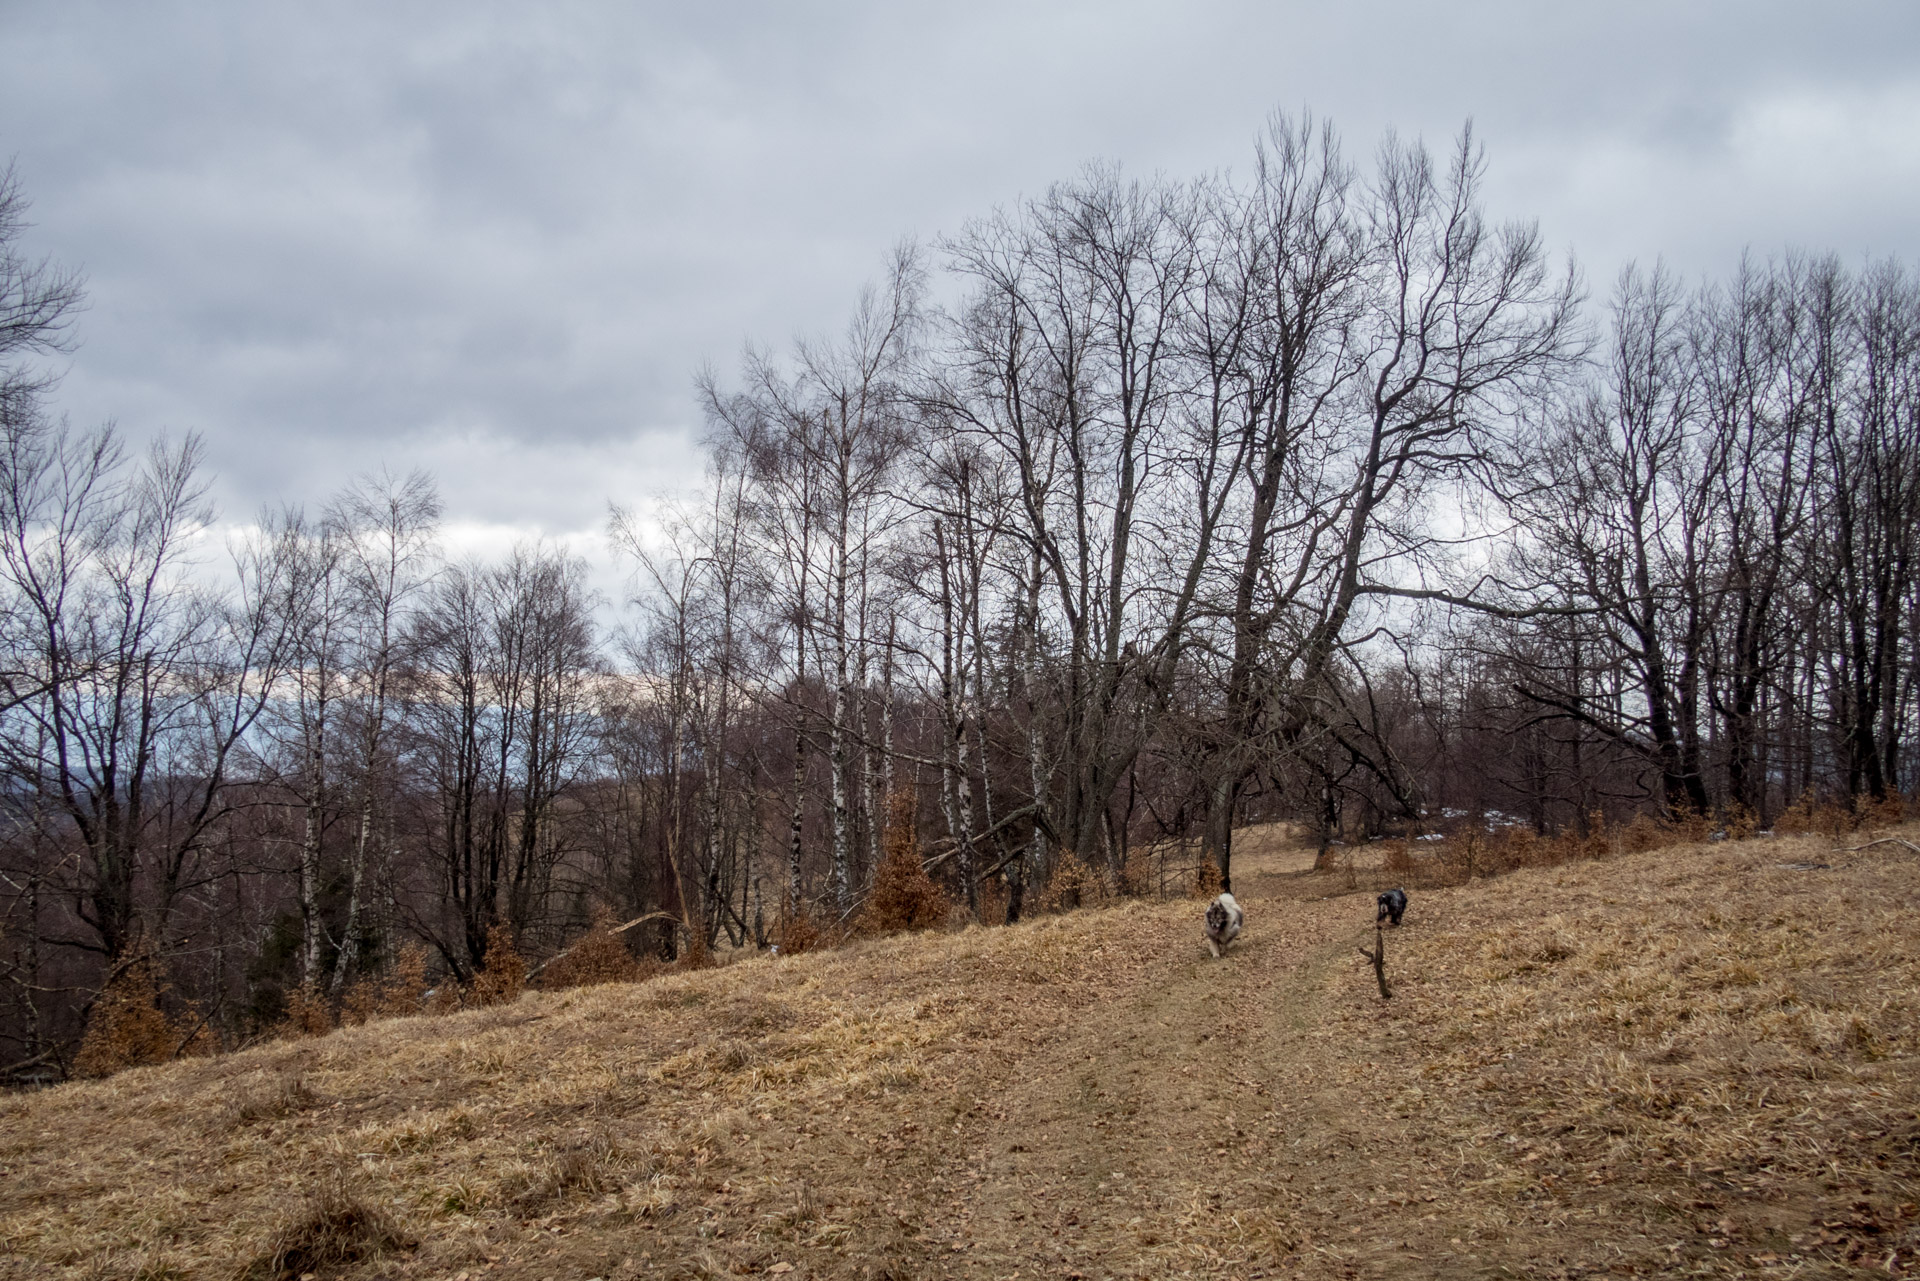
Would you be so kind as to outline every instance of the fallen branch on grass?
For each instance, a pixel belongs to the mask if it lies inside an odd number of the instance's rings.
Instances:
[[[52,1049],[0,1069],[0,1078],[4,1078],[30,1067],[37,1066],[54,1058],[55,1053]]]
[[[678,925],[682,924],[679,917],[663,911],[654,911],[607,930],[606,934],[617,936],[634,927],[653,920],[668,920]],[[589,934],[554,956],[530,968],[525,977],[530,980],[545,969],[569,955],[592,936]]]
[[[1856,852],[1882,844],[1894,844],[1899,845],[1916,854],[1920,854],[1920,845],[1911,840],[1895,837],[1884,837],[1853,847],[1835,847],[1834,852]]]

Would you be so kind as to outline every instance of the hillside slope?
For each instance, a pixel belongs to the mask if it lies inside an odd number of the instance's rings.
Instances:
[[[1405,926],[1386,942],[1395,999],[1382,1003],[1355,945],[1372,942],[1371,900],[1273,861],[1242,873],[1249,933],[1219,962],[1206,955],[1196,902],[1138,902],[996,929],[902,938],[624,985],[531,996],[507,1008],[389,1022],[0,1101],[0,1274],[11,1277],[269,1277],[276,1253],[295,1275],[545,1278],[769,1274],[787,1277],[1568,1276],[1600,1272],[1804,1276],[1910,1269],[1920,1248],[1920,945],[1906,908],[1920,898],[1920,857],[1894,843],[1838,854],[1821,838],[1662,850],[1416,894]],[[360,1259],[326,1265],[325,1246]]]

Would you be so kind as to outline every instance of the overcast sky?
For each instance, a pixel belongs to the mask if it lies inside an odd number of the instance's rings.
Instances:
[[[424,466],[439,479],[454,545],[488,551],[537,532],[592,550],[610,498],[630,505],[699,478],[692,377],[703,363],[730,371],[743,344],[834,330],[901,236],[930,240],[1098,159],[1179,176],[1245,165],[1264,116],[1276,107],[1329,116],[1362,156],[1389,126],[1443,145],[1469,115],[1488,148],[1493,211],[1538,219],[1549,244],[1574,252],[1600,294],[1624,261],[1662,256],[1689,276],[1724,272],[1746,246],[1764,254],[1792,246],[1920,261],[1920,4],[1887,3],[1373,3],[991,4],[677,4],[21,3],[0,0],[0,158],[11,155],[34,207],[30,246],[85,270],[92,303],[58,400],[75,421],[205,434],[225,516],[243,520],[264,501],[318,502],[357,471]]]

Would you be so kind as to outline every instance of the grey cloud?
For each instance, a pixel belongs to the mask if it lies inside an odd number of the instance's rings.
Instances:
[[[314,500],[365,466],[432,464],[458,518],[560,531],[597,526],[606,500],[697,476],[691,374],[703,361],[727,368],[742,343],[833,327],[896,237],[934,235],[1102,157],[1176,174],[1240,165],[1267,110],[1312,106],[1364,153],[1388,126],[1441,143],[1470,115],[1488,144],[1502,213],[1539,217],[1550,240],[1576,248],[1600,284],[1626,259],[1663,253],[1688,272],[1719,270],[1748,243],[1920,256],[1920,161],[1887,114],[1920,110],[1920,11],[1905,3],[1543,6],[1536,3],[1281,5],[1217,2],[1174,6],[993,4],[931,13],[896,5],[12,5],[1,18],[0,153],[16,153],[36,207],[35,245],[88,268],[94,304],[62,395],[77,418],[206,431],[230,514],[279,497]]]

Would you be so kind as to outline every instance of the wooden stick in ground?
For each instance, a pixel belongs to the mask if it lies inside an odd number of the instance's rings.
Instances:
[[[1382,926],[1376,921],[1376,947],[1372,951],[1362,948],[1356,950],[1373,964],[1382,999],[1390,999],[1392,994],[1384,972],[1384,936]]]

